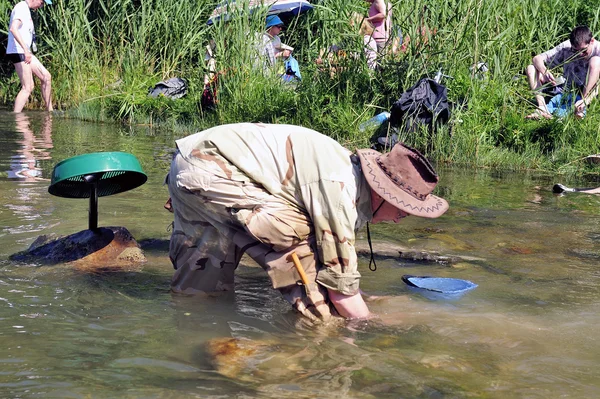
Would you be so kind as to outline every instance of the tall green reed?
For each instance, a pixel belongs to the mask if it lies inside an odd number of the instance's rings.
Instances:
[[[44,49],[50,54],[55,86],[55,98],[59,104],[69,108],[91,101],[100,102],[101,108],[106,109],[109,117],[134,122],[137,111],[145,106],[148,88],[163,79],[195,72],[198,60],[202,58],[206,27],[205,21],[212,6],[171,0],[152,1],[112,0],[69,0],[46,8],[40,25],[43,30]]]
[[[423,76],[432,77],[439,70],[452,77],[442,81],[448,86],[449,100],[458,104],[448,125],[434,133],[401,134],[402,139],[440,161],[485,166],[517,168],[555,168],[586,152],[600,152],[598,106],[593,102],[584,121],[567,118],[561,121],[528,122],[523,117],[532,110],[532,95],[522,73],[532,56],[550,48],[566,38],[575,25],[587,24],[598,34],[600,1],[517,0],[451,0],[443,2],[420,0],[393,0],[393,23],[411,40],[404,53],[384,56],[377,71],[368,70],[364,55],[362,39],[349,23],[352,13],[366,14],[369,3],[357,0],[314,0],[314,11],[289,20],[281,40],[295,48],[294,54],[300,63],[303,79],[292,86],[285,84],[257,65],[256,40],[264,30],[265,9],[244,10],[228,20],[209,26],[205,23],[218,1],[188,2],[164,0],[65,0],[39,11],[40,53],[53,76],[55,98],[61,107],[79,110],[79,116],[91,119],[116,119],[129,123],[182,122],[190,125],[189,130],[203,128],[219,123],[253,121],[300,124],[326,133],[348,146],[366,146],[372,132],[359,133],[357,125],[375,114],[388,109],[401,94]],[[214,40],[217,71],[221,72],[216,83],[219,102],[214,110],[201,108],[200,102],[207,66],[205,52],[210,40]],[[189,94],[182,100],[148,99],[146,90],[158,81],[173,76],[185,77],[189,84]],[[335,73],[325,64],[318,65],[314,61],[333,44],[344,48],[346,56],[338,59]],[[469,67],[484,61],[490,70],[478,77]],[[0,94],[15,84],[13,77],[0,80]],[[4,93],[5,102],[12,100]]]

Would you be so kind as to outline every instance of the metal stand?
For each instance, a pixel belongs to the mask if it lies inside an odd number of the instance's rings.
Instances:
[[[98,225],[98,174],[91,174],[83,177],[84,181],[89,184],[90,190],[89,213],[89,229],[95,233],[99,232]]]

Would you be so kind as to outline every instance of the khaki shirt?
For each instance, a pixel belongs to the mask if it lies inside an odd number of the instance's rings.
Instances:
[[[258,183],[271,194],[287,201],[289,205],[307,214],[313,224],[319,259],[325,267],[317,276],[317,282],[326,287],[348,295],[358,293],[360,274],[357,269],[357,257],[355,249],[355,231],[372,218],[369,188],[363,176],[358,158],[334,140],[313,130],[297,126],[241,123],[220,126],[177,140],[177,146],[182,156],[189,162],[201,167],[206,160],[212,160],[219,166],[217,174],[222,177],[238,181],[252,181]],[[237,167],[232,169],[226,166],[230,163]]]

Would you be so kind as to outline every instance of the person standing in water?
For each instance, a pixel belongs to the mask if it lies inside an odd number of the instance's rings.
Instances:
[[[6,54],[9,61],[13,62],[21,84],[21,89],[15,100],[13,112],[21,112],[34,88],[34,82],[33,75],[37,76],[41,82],[41,87],[42,95],[47,112],[53,110],[51,98],[51,75],[38,59],[32,52],[35,48],[35,32],[30,10],[35,10],[40,8],[47,4],[52,4],[52,0],[24,0],[15,5],[11,13],[9,27],[8,41]]]

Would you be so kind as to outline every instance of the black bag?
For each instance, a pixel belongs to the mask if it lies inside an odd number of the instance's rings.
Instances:
[[[202,109],[210,110],[215,108],[218,102],[217,97],[217,84],[216,79],[209,84],[205,85],[201,98],[201,105]]]
[[[450,117],[450,110],[447,97],[447,88],[433,80],[428,78],[422,78],[412,87],[401,95],[400,99],[395,102],[391,109],[390,123],[392,126],[408,132],[417,132],[422,124],[432,130],[438,125],[447,123]]]
[[[149,96],[155,98],[162,94],[167,97],[173,99],[177,99],[182,97],[186,95],[187,91],[187,83],[184,79],[178,78],[173,78],[157,83],[154,87],[149,89]]]

